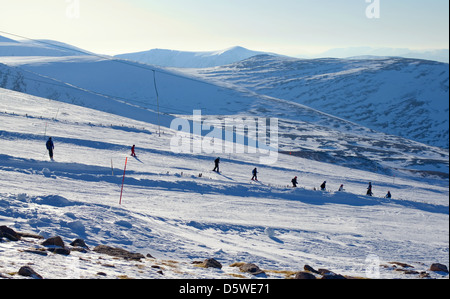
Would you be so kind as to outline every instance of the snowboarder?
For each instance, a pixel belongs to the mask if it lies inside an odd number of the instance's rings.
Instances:
[[[132,157],[136,157],[135,150],[135,146],[134,144],[131,148],[131,155]]]
[[[369,181],[369,186],[368,186],[366,195],[371,196],[373,196],[372,187],[371,181],[370,183]]]
[[[218,172],[219,174],[219,169],[220,157],[219,157],[213,162],[215,162],[215,166],[213,170],[214,171]]]
[[[326,181],[324,181],[321,185],[320,187],[322,191],[325,191],[326,189]]]
[[[296,188],[298,183],[297,178],[297,176],[295,176],[291,181],[293,185],[294,188]]]
[[[391,191],[388,191],[385,197],[385,198],[390,199],[392,196],[390,192]]]
[[[340,192],[344,191],[344,186],[345,185],[341,184],[338,190]]]
[[[49,153],[50,159],[53,160],[53,156],[54,144],[51,137],[49,137],[48,141],[46,143],[46,147]]]
[[[257,176],[257,172],[258,174],[257,168],[254,168],[253,172],[252,170],[253,178],[252,176],[252,181],[258,181]]]

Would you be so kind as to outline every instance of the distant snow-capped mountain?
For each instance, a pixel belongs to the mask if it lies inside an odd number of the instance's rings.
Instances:
[[[261,54],[268,54],[268,53],[250,50],[242,47],[236,46],[224,50],[195,52],[160,49],[153,49],[148,51],[118,55],[114,57],[140,62],[147,64],[169,67],[188,68],[196,68],[213,67],[225,65],[237,62]]]

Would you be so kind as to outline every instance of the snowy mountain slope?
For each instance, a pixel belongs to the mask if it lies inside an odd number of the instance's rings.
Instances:
[[[235,262],[253,262],[265,270],[301,270],[306,263],[316,268],[326,268],[341,274],[365,277],[367,268],[374,269],[368,257],[377,256],[383,266],[395,261],[414,265],[415,270],[426,271],[431,263],[439,262],[448,265],[448,180],[425,178],[418,180],[415,175],[399,173],[397,177],[324,163],[287,155],[280,155],[278,163],[273,166],[259,165],[261,184],[250,183],[250,171],[259,161],[253,154],[230,154],[221,161],[222,176],[211,172],[215,154],[175,154],[170,151],[170,140],[174,133],[168,129],[162,137],[157,137],[155,124],[56,101],[7,90],[0,88],[0,223],[23,232],[39,233],[46,237],[60,234],[67,243],[81,236],[90,248],[102,244],[119,247],[144,254],[149,253],[156,258],[132,263],[88,253],[73,252],[67,257],[51,254],[44,257],[23,250],[40,247],[31,242],[14,243],[3,240],[0,244],[1,255],[0,275],[18,279],[14,274],[20,266],[30,263],[37,272],[47,278],[96,278],[101,271],[109,278],[127,277],[136,278],[161,278],[157,266],[163,271],[165,278],[229,278],[231,274],[252,277],[228,265]],[[118,205],[124,164],[132,142],[137,144],[137,160],[129,156],[122,205]],[[214,257],[225,266],[222,270],[200,270],[190,262]],[[394,270],[392,265],[379,268],[381,278],[417,278]],[[55,162],[49,162],[45,147],[46,136],[52,136],[55,141]],[[301,188],[294,189],[286,187],[293,175],[299,175]],[[367,181],[372,181],[376,197],[364,197]],[[323,180],[327,180],[329,192],[313,191]],[[267,271],[268,278],[284,278],[283,274]],[[388,189],[395,195],[391,200],[381,198]],[[334,192],[341,183],[345,185],[346,193]],[[431,272],[431,277],[442,278],[447,276]],[[319,145],[310,139],[312,148]]]
[[[418,50],[413,50],[405,48],[384,48],[362,47],[351,47],[347,48],[341,48],[331,49],[320,54],[315,56],[314,58],[332,57],[335,58],[346,58],[358,56],[387,57],[399,57],[417,59],[421,59],[437,61],[445,63],[449,63],[449,49],[440,49]]]
[[[397,58],[373,59],[319,59],[307,60],[263,55],[251,58],[231,65],[201,70],[193,69],[186,72],[218,84],[224,84],[248,89],[258,93],[289,101],[306,105],[310,107],[382,132],[407,138],[438,147],[448,148],[449,132],[448,114],[449,110],[449,71],[448,64],[422,60]]]
[[[193,109],[201,109],[203,117],[221,122],[228,117],[279,117],[279,151],[319,160],[333,162],[342,165],[391,173],[402,168],[424,171],[435,171],[448,175],[448,152],[405,139],[373,131],[351,122],[290,101],[258,94],[245,88],[223,83],[214,84],[184,76],[182,73],[153,67],[156,72],[157,89],[159,94],[159,109],[163,114],[159,120],[162,126],[168,127],[175,116],[192,117]],[[129,62],[93,56],[71,56],[67,57],[2,57],[0,60],[9,65],[0,66],[0,86],[5,88],[88,107],[143,121],[158,123],[156,90],[154,84],[154,74],[150,66]],[[310,148],[310,140],[315,140],[317,147]]]
[[[89,52],[73,46],[63,43],[55,41],[49,40],[35,40],[37,41],[27,40],[17,41],[0,36],[0,56],[51,56],[51,57],[83,55],[88,55]]]
[[[154,49],[147,51],[117,55],[115,57],[122,59],[130,60],[152,65],[156,65],[165,67],[188,68],[200,68],[220,66],[237,62],[257,55],[268,54],[263,52],[249,50],[242,47],[236,46],[227,49],[216,51],[209,51],[195,52],[159,49]]]

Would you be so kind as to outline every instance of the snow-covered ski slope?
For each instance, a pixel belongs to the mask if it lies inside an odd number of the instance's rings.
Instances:
[[[289,155],[280,155],[277,164],[272,166],[259,165],[257,157],[251,154],[232,154],[222,157],[221,175],[211,172],[216,154],[174,154],[170,149],[170,141],[175,133],[165,128],[160,138],[155,124],[66,103],[32,96],[0,88],[0,223],[19,231],[39,233],[47,237],[59,235],[68,242],[81,236],[91,248],[100,244],[119,247],[145,254],[150,253],[156,260],[146,260],[140,267],[112,259],[101,262],[87,254],[71,252],[69,272],[66,257],[55,255],[44,257],[18,250],[12,242],[0,242],[2,258],[0,269],[1,274],[16,272],[19,264],[32,263],[35,271],[47,278],[94,278],[100,270],[109,277],[162,278],[150,265],[159,261],[165,272],[165,278],[228,278],[232,275],[245,275],[228,265],[235,262],[252,262],[266,270],[302,270],[305,263],[316,268],[326,268],[341,274],[360,276],[366,275],[368,257],[377,256],[382,264],[389,262],[403,262],[424,270],[436,261],[448,265],[449,224],[448,180],[397,173],[397,177],[315,161]],[[214,257],[225,266],[222,270],[202,270],[191,265],[191,261]],[[44,142],[51,135],[55,143],[55,161],[49,161]],[[388,268],[380,267],[381,278],[411,277]],[[128,158],[122,205],[119,200],[124,163]],[[251,170],[258,165],[260,184],[250,182]],[[369,180],[374,186],[375,197],[364,196]],[[293,176],[299,176],[299,189],[287,187]],[[137,145],[137,159],[128,157],[132,143]],[[313,191],[325,179],[329,192]],[[393,199],[382,199],[388,189],[393,193]],[[284,276],[275,272],[267,272],[272,279]],[[335,192],[344,183],[346,192]],[[430,273],[434,277],[445,277],[440,274]]]
[[[203,117],[221,121],[228,117],[279,117],[279,147],[280,151],[347,166],[391,173],[397,169],[406,169],[441,172],[448,175],[448,150],[435,147],[369,129],[358,124],[289,100],[266,95],[251,90],[244,86],[225,82],[219,83],[191,77],[179,72],[146,65],[103,57],[82,55],[57,57],[50,56],[0,57],[0,80],[0,87],[96,109],[143,121],[157,122],[157,109],[163,114],[158,121],[168,128],[174,116],[191,117],[194,109],[201,109]],[[424,123],[421,118],[414,126],[421,127]],[[154,111],[152,115],[143,111]],[[443,130],[439,134],[446,134]],[[431,128],[430,135],[434,132]]]
[[[326,268],[341,274],[365,276],[368,257],[377,256],[382,264],[393,261],[411,264],[421,271],[436,261],[448,265],[449,232],[448,151],[370,129],[336,116],[231,81],[211,82],[209,77],[200,78],[177,71],[95,55],[82,55],[76,50],[65,52],[46,43],[26,43],[0,39],[0,123],[0,223],[20,231],[39,233],[47,237],[60,234],[67,243],[81,236],[91,248],[102,243],[155,256],[167,278],[228,278],[232,275],[244,275],[228,264],[236,262],[252,262],[267,270],[302,270],[305,263],[316,268]],[[169,147],[175,133],[168,128],[175,117],[191,117],[194,109],[200,109],[204,117],[220,123],[227,117],[279,117],[279,153],[276,165],[262,165],[257,154],[175,154]],[[32,263],[35,270],[46,278],[94,278],[98,272],[107,272],[107,277],[161,278],[150,259],[140,268],[113,260],[104,262],[115,267],[98,266],[97,257],[74,252],[75,271],[67,271],[60,256],[42,257],[22,251],[32,245],[24,242],[20,245],[4,242],[0,246],[2,257],[1,274],[17,272],[17,264]],[[226,266],[221,270],[200,270],[189,263],[212,257]],[[55,141],[55,161],[50,162],[44,144],[50,135]],[[380,269],[382,278],[408,277],[392,270],[392,266]],[[119,206],[123,170],[126,157],[128,162],[122,202]],[[221,156],[221,174],[211,172],[216,156]],[[258,166],[260,183],[251,183],[251,170]],[[369,181],[373,184],[375,197],[364,196]],[[294,176],[299,176],[299,189],[287,187]],[[329,192],[313,191],[326,179]],[[136,143],[137,159],[129,157],[130,147]],[[392,192],[393,200],[382,199],[388,190]],[[334,192],[343,183],[347,192]],[[284,275],[270,272],[275,279]],[[161,138],[157,133],[160,125],[162,129]]]

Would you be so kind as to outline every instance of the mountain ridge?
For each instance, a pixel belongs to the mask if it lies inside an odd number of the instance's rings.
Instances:
[[[230,65],[212,68],[184,70],[185,73],[207,80],[216,84],[248,89],[254,92],[298,103],[360,124],[367,127],[439,147],[449,148],[448,135],[449,88],[448,84],[449,76],[448,64],[433,61],[405,58],[353,59],[322,58],[318,59],[304,59],[259,55]]]
[[[116,55],[115,57],[139,62],[147,64],[156,65],[166,67],[189,68],[194,68],[213,67],[225,65],[243,60],[256,55],[266,54],[277,55],[277,54],[250,50],[240,46],[235,46],[226,49],[213,51],[184,51],[164,49],[153,49],[146,51]]]

